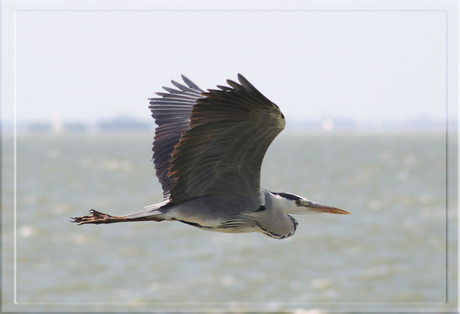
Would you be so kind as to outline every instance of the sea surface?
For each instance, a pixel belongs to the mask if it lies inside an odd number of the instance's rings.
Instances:
[[[299,224],[296,234],[287,240],[275,240],[258,233],[228,234],[205,231],[177,222],[139,222],[105,225],[78,225],[70,223],[70,216],[86,215],[90,208],[117,215],[133,212],[163,199],[151,160],[152,134],[141,133],[77,134],[19,134],[15,141],[12,135],[3,135],[2,167],[3,295],[3,311],[182,311],[186,310],[267,311],[287,311],[313,313],[375,311],[430,310],[441,311],[455,309],[457,292],[457,151],[456,136],[435,133],[374,134],[300,133],[284,132],[274,142],[267,153],[262,170],[262,185],[271,191],[296,193],[312,200],[351,211],[352,215],[296,215]]]

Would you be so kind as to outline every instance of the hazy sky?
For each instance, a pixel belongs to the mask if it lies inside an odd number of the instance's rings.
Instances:
[[[193,11],[181,7],[181,0],[166,8],[164,2],[96,2],[97,6],[84,2],[36,2],[31,10],[25,7],[15,13],[16,32],[6,18],[4,22],[4,75],[3,118],[12,118],[15,102],[18,121],[61,119],[65,121],[83,120],[88,122],[124,115],[146,120],[150,118],[147,99],[164,86],[170,86],[170,79],[179,80],[183,73],[204,89],[226,84],[226,79],[236,80],[237,73],[241,73],[263,93],[281,108],[288,120],[315,119],[326,115],[364,121],[427,117],[441,119],[446,117],[446,83],[447,11],[436,8],[435,1],[365,2],[327,2],[329,6],[318,7],[318,3],[306,1],[283,6],[272,1],[269,8],[258,2],[249,2],[252,6],[247,11],[241,2],[222,2],[217,8],[206,2],[194,2]],[[15,34],[15,60],[8,59],[13,48],[7,34]],[[4,14],[9,14],[8,5],[4,5]],[[373,11],[371,3],[381,3]],[[16,85],[14,99],[14,72]]]

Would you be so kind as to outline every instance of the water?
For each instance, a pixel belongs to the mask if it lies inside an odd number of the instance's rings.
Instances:
[[[456,190],[456,147],[452,138],[449,172],[446,172],[446,136],[441,134],[285,134],[280,135],[269,149],[263,166],[262,185],[273,191],[287,191],[350,211],[353,215],[298,215],[299,226],[293,238],[276,241],[261,234],[226,234],[203,231],[184,224],[169,222],[79,226],[69,223],[69,216],[83,215],[91,208],[117,215],[139,210],[146,205],[161,201],[162,193],[150,161],[152,134],[130,134],[20,135],[17,139],[16,226],[14,230],[13,153],[12,136],[5,136],[3,142],[3,309],[11,311],[100,311],[207,310],[276,311],[314,310],[318,312],[336,311],[453,309],[456,293]],[[449,237],[446,243],[446,188],[449,192]],[[13,256],[16,233],[16,262]],[[446,187],[446,177],[449,173],[450,185]],[[450,303],[444,305],[448,293]],[[448,249],[449,263],[445,263]]]

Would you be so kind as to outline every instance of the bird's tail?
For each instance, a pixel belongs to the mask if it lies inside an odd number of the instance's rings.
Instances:
[[[160,216],[165,213],[162,210],[161,212],[161,208],[166,206],[169,202],[169,200],[168,200],[163,201],[163,202],[146,206],[145,206],[143,210],[136,212],[124,215],[126,218],[131,219],[140,219],[144,218],[146,220],[152,220],[161,221],[165,219]]]

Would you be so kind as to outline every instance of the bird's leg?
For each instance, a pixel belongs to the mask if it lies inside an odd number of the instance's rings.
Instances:
[[[130,221],[130,219],[124,216],[113,216],[103,213],[97,211],[93,209],[90,210],[90,215],[79,217],[71,217],[73,223],[78,223],[79,225],[86,224],[104,224],[122,222]]]

